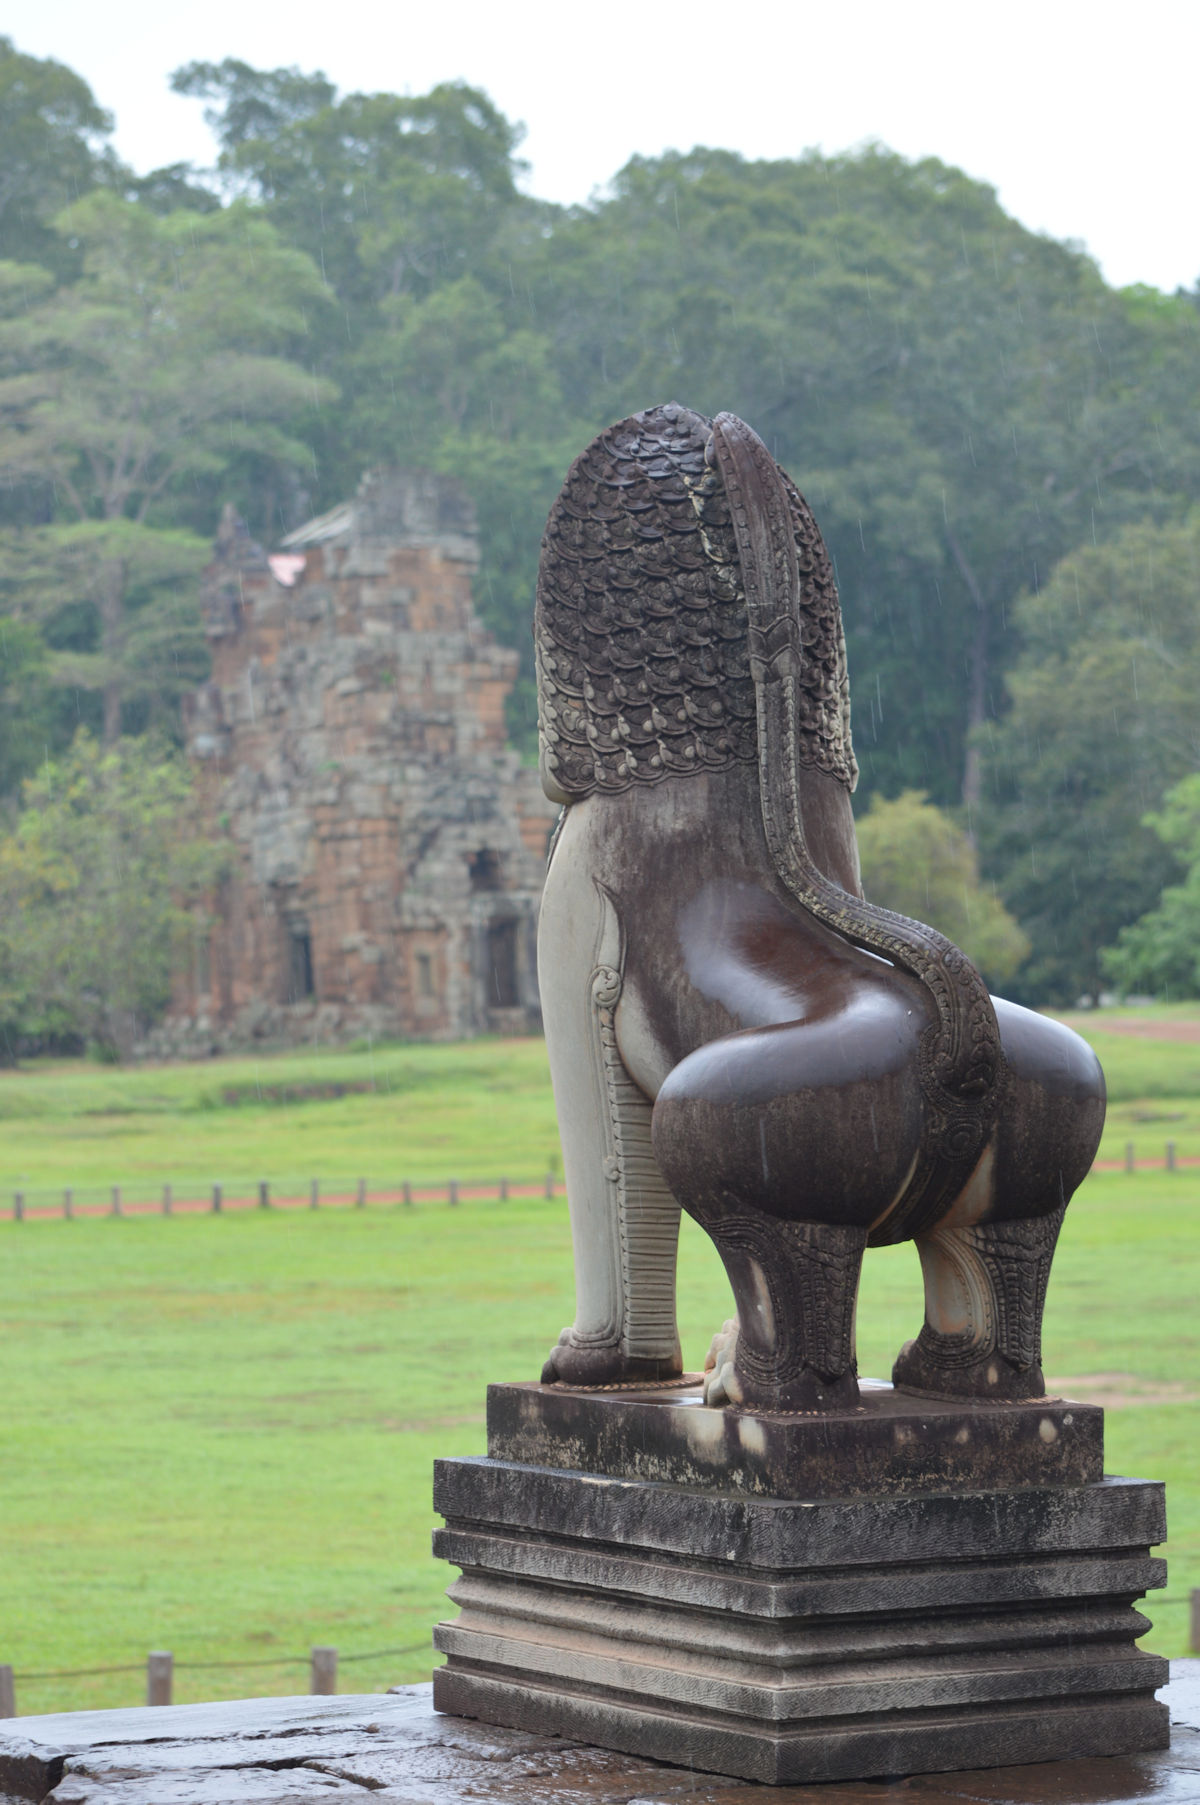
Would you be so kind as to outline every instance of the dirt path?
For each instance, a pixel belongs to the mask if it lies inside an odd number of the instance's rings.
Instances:
[[[1088,1012],[1078,1012],[1056,1018],[1085,1036],[1089,1028],[1094,1032],[1112,1033],[1153,1040],[1186,1043],[1200,1043],[1200,1019],[1159,1019],[1139,1017],[1099,1017]]]
[[[1134,1171],[1167,1170],[1167,1162],[1165,1158],[1135,1158]],[[1092,1170],[1106,1172],[1122,1171],[1126,1169],[1125,1159],[1103,1159],[1094,1161]],[[1175,1164],[1177,1169],[1200,1167],[1200,1156],[1190,1155],[1183,1156],[1177,1155]]]
[[[1097,1404],[1107,1409],[1195,1402],[1198,1394],[1181,1381],[1151,1379],[1125,1372],[1102,1372],[1085,1375],[1047,1378],[1047,1396],[1062,1396],[1079,1402]]]

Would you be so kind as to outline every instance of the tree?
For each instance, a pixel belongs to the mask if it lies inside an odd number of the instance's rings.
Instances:
[[[1102,965],[1112,981],[1123,991],[1149,991],[1167,998],[1200,996],[1200,774],[1194,773],[1167,791],[1161,810],[1146,817],[1144,822],[1172,852],[1185,869],[1184,882],[1164,888],[1157,906],[1121,931],[1116,946],[1102,952]]]
[[[65,207],[99,183],[115,179],[118,167],[104,141],[113,128],[111,116],[97,104],[86,81],[55,59],[38,59],[18,52],[8,37],[0,37],[0,257],[10,261],[44,264],[63,274],[76,266],[72,246],[50,229],[50,221]]]
[[[233,58],[219,63],[191,63],[173,73],[174,90],[214,101],[205,116],[221,142],[220,170],[234,190],[262,201],[273,224],[318,262],[347,308],[355,311],[392,293],[429,294],[438,284],[469,273],[506,210],[523,205],[517,193],[515,150],[523,132],[506,119],[483,92],[462,82],[442,83],[422,97],[353,93],[340,98],[322,73],[307,75],[294,68],[260,72]]]
[[[52,744],[56,749],[60,737],[51,692],[47,650],[38,632],[27,623],[0,615],[0,796],[8,797],[18,790],[21,781],[49,757]]]
[[[193,804],[191,775],[184,761],[150,739],[125,739],[107,750],[82,731],[63,760],[45,765],[24,787],[24,809],[14,832],[0,839],[0,1028],[10,1060],[23,1042],[83,1040],[104,1054],[125,1058],[168,1003],[173,952],[180,936],[195,926],[188,906],[197,904],[216,877],[220,854],[203,839]]]
[[[873,902],[936,927],[968,954],[994,986],[1011,979],[1029,953],[1029,941],[990,887],[981,882],[977,852],[967,835],[945,812],[932,805],[924,793],[910,790],[889,801],[875,795],[866,814],[856,824],[864,893]]]
[[[137,732],[154,725],[169,737],[178,737],[180,697],[208,674],[208,654],[196,601],[197,576],[211,554],[209,541],[191,533],[164,527],[147,528],[124,519],[105,523],[85,520],[0,534],[0,607],[41,637],[43,677],[58,695],[48,742],[62,752],[81,723],[102,732],[105,698],[118,694],[122,727]],[[122,613],[117,635],[104,644],[103,609],[109,599],[104,587],[111,566],[118,565],[123,579]]]
[[[836,561],[846,618],[864,789],[921,786],[940,803],[980,804],[979,728],[1004,709],[1003,676],[1021,649],[1012,614],[1021,590],[1038,587],[1061,556],[1144,515],[1165,519],[1199,476],[1200,315],[1188,299],[1156,306],[1109,291],[1086,255],[1027,231],[1004,213],[991,189],[932,159],[912,165],[882,150],[754,164],[728,151],[703,148],[630,163],[606,200],[553,223],[516,264],[510,319],[535,317],[549,337],[569,414],[595,426],[667,395],[711,412],[729,407],[753,422],[815,506]]]
[[[1033,996],[1062,1003],[1099,990],[1104,983],[1101,949],[1114,943],[1121,928],[1151,908],[1173,873],[1170,853],[1144,820],[1169,785],[1200,766],[1200,514],[1172,526],[1130,526],[1107,545],[1085,548],[1062,560],[1043,589],[1020,600],[1016,618],[1027,648],[1008,679],[1011,710],[985,743],[986,808],[980,825],[986,867],[1034,944],[1024,981]]]
[[[324,75],[291,69],[259,70],[228,60],[187,65],[173,76],[175,90],[209,100],[206,116],[221,144],[220,177],[229,191],[252,197],[267,219],[318,263],[338,298],[315,350],[315,365],[336,380],[345,404],[325,410],[312,435],[322,497],[328,503],[353,490],[366,463],[397,463],[451,470],[465,482],[478,508],[484,557],[475,593],[486,620],[509,643],[527,649],[536,548],[562,469],[579,446],[568,437],[547,335],[539,322],[512,315],[513,263],[557,211],[518,192],[520,129],[480,91],[462,83],[442,84],[421,97],[354,93],[339,97]],[[268,537],[278,530],[279,500],[273,491],[250,511]]]
[[[205,108],[204,119],[219,139],[225,169],[243,171],[243,164],[235,161],[244,146],[254,146],[244,165],[262,181],[264,162],[268,171],[274,159],[273,148],[291,129],[329,108],[336,99],[336,88],[320,71],[307,75],[294,67],[258,70],[238,59],[227,58],[218,63],[194,61],[173,72],[170,85],[175,92],[219,103]]]
[[[196,171],[187,163],[176,163],[153,170],[144,176],[128,174],[120,185],[125,198],[136,202],[152,211],[164,214],[185,210],[207,213],[218,211],[222,204],[219,196],[201,182],[196,181]]]
[[[1067,553],[1143,516],[1166,520],[1200,477],[1200,314],[1190,299],[1114,293],[1082,252],[1027,231],[1003,212],[992,189],[933,159],[913,164],[882,150],[756,163],[711,147],[630,161],[600,202],[567,211],[532,201],[517,190],[519,131],[477,90],[451,83],[423,96],[337,95],[324,76],[226,61],[177,71],[176,88],[208,99],[227,187],[254,199],[280,231],[320,262],[341,303],[319,344],[319,367],[339,382],[345,405],[325,412],[314,437],[326,501],[352,488],[365,457],[455,467],[471,487],[486,540],[477,599],[508,643],[528,645],[532,547],[553,488],[547,473],[609,420],[670,395],[712,413],[729,406],[753,422],[817,508],[838,569],[846,617],[864,791],[922,787],[938,803],[981,807],[983,728],[1005,709],[1004,676],[1021,651],[1013,605]],[[528,407],[509,381],[519,367],[532,372]],[[443,350],[453,337],[458,360],[448,381]]]
[[[526,668],[509,703],[510,728],[518,743],[530,743],[536,733],[536,709],[527,650],[540,540],[546,515],[585,430],[565,418],[561,389],[543,335],[507,323],[502,306],[473,275],[441,286],[423,301],[407,295],[391,296],[381,309],[386,326],[371,336],[346,371],[354,399],[347,411],[346,430],[368,461],[427,467],[458,476],[476,500],[481,542],[481,566],[475,594],[481,616],[503,641],[527,651]]]
[[[0,324],[0,472],[13,481],[40,485],[52,510],[42,543],[57,556],[54,581],[41,589],[43,618],[69,601],[91,611],[96,632],[71,674],[74,682],[102,693],[104,737],[111,744],[121,732],[124,706],[146,687],[145,645],[171,647],[178,636],[178,588],[203,562],[203,541],[168,529],[179,492],[220,479],[241,457],[262,465],[305,465],[311,453],[293,430],[331,391],[286,355],[303,344],[309,318],[325,305],[323,285],[308,258],[281,244],[270,226],[241,205],[208,215],[189,210],[163,215],[100,191],[63,213],[57,228],[82,247],[85,274],[35,307]]]
[[[713,147],[632,160],[597,203],[564,210],[520,193],[519,131],[480,90],[452,82],[423,95],[338,94],[324,74],[224,60],[179,69],[173,86],[204,101],[222,148],[215,186],[236,205],[206,216],[215,196],[184,169],[113,178],[145,216],[167,211],[189,242],[267,224],[319,268],[337,305],[306,306],[302,362],[340,388],[340,401],[295,418],[308,461],[257,451],[251,430],[218,468],[174,477],[146,521],[208,533],[223,481],[266,539],[353,490],[365,462],[424,463],[462,475],[474,497],[484,538],[477,602],[507,642],[527,648],[534,554],[543,516],[568,456],[610,419],[670,395],[711,412],[731,406],[754,423],[817,509],[837,566],[846,620],[864,794],[920,788],[938,805],[966,805],[969,831],[985,833],[987,735],[1009,704],[1004,680],[1023,652],[1020,595],[1042,589],[1059,561],[1080,546],[1103,545],[1134,520],[1171,523],[1200,483],[1200,312],[1195,297],[1109,289],[1081,251],[1027,231],[1003,212],[992,189],[931,158],[913,164],[882,149],[757,163]],[[7,287],[14,306],[36,314],[39,273],[27,259]],[[95,677],[105,654],[100,631],[51,648],[91,659]],[[19,491],[29,523],[47,525],[48,488]],[[57,621],[96,621],[98,603],[73,602]],[[295,337],[271,354],[297,356]]]

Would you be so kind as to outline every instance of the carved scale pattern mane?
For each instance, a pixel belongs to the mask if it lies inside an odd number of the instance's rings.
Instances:
[[[564,802],[739,761],[758,760],[764,829],[775,869],[800,906],[843,938],[883,957],[917,978],[933,997],[937,1018],[924,1037],[921,1077],[929,1109],[918,1161],[899,1208],[876,1232],[885,1241],[909,1236],[937,1217],[964,1185],[984,1148],[999,1106],[1006,1070],[991,998],[971,961],[938,931],[851,896],[817,870],[806,847],[800,789],[802,768],[817,767],[852,787],[858,775],[850,740],[848,680],[840,608],[828,555],[810,510],[751,429],[731,414],[712,421],[670,404],[633,416],[602,433],[577,459],[551,512],[543,544],[535,621],[542,765],[547,788]]]
[[[750,668],[745,599],[734,532],[722,480],[706,456],[712,422],[680,406],[668,405],[636,415],[601,434],[577,459],[551,512],[543,542],[535,626],[543,771],[562,801],[758,758],[755,693]],[[852,783],[857,775],[850,743],[848,687],[840,615],[828,557],[814,527],[801,552],[810,578],[797,740],[799,758]]]

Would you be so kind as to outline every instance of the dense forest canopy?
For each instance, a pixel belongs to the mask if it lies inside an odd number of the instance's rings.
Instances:
[[[846,619],[863,805],[915,792],[954,816],[1032,948],[1009,988],[1027,998],[1063,1000],[1102,986],[1104,948],[1155,904],[1177,868],[1144,816],[1200,764],[1194,692],[1197,596],[1192,515],[1200,469],[1200,296],[1109,288],[1083,251],[1030,232],[1004,212],[990,188],[933,159],[911,164],[883,149],[755,163],[719,147],[633,160],[589,206],[556,208],[521,191],[520,132],[480,90],[449,82],[422,96],[339,94],[321,73],[197,62],[175,72],[176,90],[202,99],[221,148],[216,169],[130,173],[106,147],[110,123],[78,75],[0,42],[0,677],[7,718],[0,736],[0,785],[15,810],[21,782],[85,725],[103,739],[175,730],[178,696],[205,668],[193,578],[226,500],[268,541],[351,492],[364,468],[385,461],[455,472],[473,493],[482,533],[479,611],[527,659],[510,714],[514,740],[528,747],[533,722],[528,626],[541,525],[568,461],[609,420],[670,397],[709,412],[732,408],[755,426],[813,503],[835,558]],[[1128,646],[1145,645],[1135,688]]]

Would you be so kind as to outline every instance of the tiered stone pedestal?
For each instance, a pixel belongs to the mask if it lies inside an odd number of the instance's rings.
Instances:
[[[1153,1750],[1168,1743],[1167,1712],[1152,1696],[1167,1678],[1166,1662],[1133,1646],[1150,1625],[1133,1601],[1165,1580],[1165,1565],[1148,1551],[1165,1536],[1163,1486],[1150,1481],[1102,1478],[1102,1411],[1066,1401],[968,1407],[901,1397],[885,1386],[866,1386],[859,1411],[804,1417],[705,1409],[695,1380],[675,1388],[602,1393],[530,1385],[489,1388],[489,1457],[437,1462],[435,1552],[463,1570],[450,1592],[461,1613],[434,1633],[448,1663],[434,1677],[437,1709],[684,1765],[777,1784],[920,1773]]]

